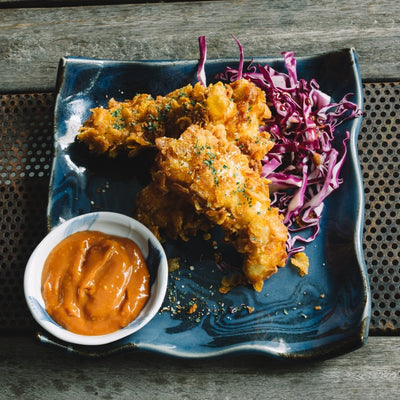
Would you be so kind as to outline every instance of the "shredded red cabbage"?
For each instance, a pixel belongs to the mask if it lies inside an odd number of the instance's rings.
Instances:
[[[200,56],[198,68],[197,73],[197,78],[200,83],[204,86],[206,86],[205,64],[206,63],[207,53],[206,40],[205,36],[200,36],[199,39]]]
[[[240,57],[238,69],[226,67],[224,71],[215,77],[220,80],[230,82],[243,78],[248,79],[265,91],[268,105],[270,105],[273,117],[261,129],[267,130],[275,144],[271,151],[263,158],[262,176],[271,181],[271,205],[278,208],[284,216],[284,221],[289,231],[287,246],[288,256],[304,250],[304,245],[295,246],[297,242],[307,243],[313,241],[319,233],[321,216],[324,206],[324,200],[343,182],[339,175],[345,159],[350,132],[346,131],[340,152],[332,146],[335,128],[345,121],[361,115],[361,110],[349,100],[353,93],[347,94],[339,103],[331,103],[331,98],[320,90],[315,78],[309,81],[297,78],[296,60],[292,52],[282,52],[287,73],[279,72],[267,65],[262,66],[251,63],[244,72],[244,55],[242,47],[238,40],[233,36],[239,47]],[[203,36],[200,49],[201,60],[205,61],[206,42]],[[204,61],[199,67],[199,74],[204,76]]]

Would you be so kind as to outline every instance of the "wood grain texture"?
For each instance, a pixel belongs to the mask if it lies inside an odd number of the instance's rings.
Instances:
[[[273,0],[266,2],[254,0],[233,0],[227,1],[176,2],[75,7],[21,8],[0,9],[0,92],[24,91],[28,90],[41,91],[54,89],[59,57],[67,55],[119,59],[198,59],[198,36],[207,35],[209,58],[238,56],[237,46],[229,34],[235,34],[242,43],[247,56],[279,56],[283,50],[293,50],[297,57],[354,46],[359,55],[360,67],[363,79],[387,79],[400,78],[400,4],[397,0],[371,1],[365,0],[340,2],[303,0],[294,2],[287,0]]]
[[[39,1],[0,0],[0,93],[10,93],[54,90],[59,58],[67,55],[119,59],[198,59],[198,36],[207,35],[209,58],[238,56],[237,46],[229,34],[235,34],[243,44],[246,56],[279,56],[283,50],[293,50],[298,57],[354,46],[359,56],[360,68],[364,80],[400,79],[400,3],[396,0],[349,0],[345,2],[306,0],[271,0],[267,1],[237,0],[140,3],[94,6],[91,0],[86,6],[68,7],[78,1],[46,1],[46,7],[37,8]],[[374,399],[398,400],[400,384],[400,337],[371,337],[363,348],[337,358],[311,363],[284,363],[258,356],[240,356],[211,360],[182,360],[147,354],[121,354],[99,359],[90,359],[69,355],[60,350],[39,344],[30,336],[2,336],[0,340],[0,399],[140,399],[265,399]]]
[[[59,7],[76,6],[99,5],[105,5],[110,4],[114,5],[119,4],[147,3],[173,2],[177,2],[188,1],[186,0],[0,0],[0,8],[19,8],[23,7],[28,8]]]
[[[76,399],[174,399],[264,399],[353,399],[398,399],[398,390],[400,386],[400,338],[372,337],[363,348],[346,355],[325,361],[308,363],[284,363],[256,356],[243,356],[224,359],[195,361],[175,359],[146,354],[121,354],[99,359],[89,359],[69,355],[57,349],[44,346],[25,337],[3,338],[0,342],[0,382],[1,386],[0,399]]]

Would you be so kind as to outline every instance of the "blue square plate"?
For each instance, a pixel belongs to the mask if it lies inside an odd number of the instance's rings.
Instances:
[[[356,118],[338,127],[336,134],[340,143],[346,129],[351,132],[347,160],[342,170],[343,184],[326,202],[319,237],[305,248],[310,260],[310,273],[302,278],[289,264],[265,282],[263,290],[259,293],[248,287],[238,287],[223,296],[218,290],[222,275],[213,261],[215,251],[222,253],[225,260],[236,263],[237,255],[230,246],[218,244],[217,251],[212,242],[197,237],[189,242],[171,241],[164,245],[169,258],[179,257],[180,268],[171,274],[167,294],[163,307],[153,321],[142,330],[129,337],[111,345],[87,348],[60,343],[43,333],[39,334],[43,341],[55,343],[76,352],[98,355],[125,349],[140,350],[193,359],[241,353],[256,353],[286,359],[307,359],[334,356],[360,347],[367,340],[370,315],[370,292],[362,251],[362,235],[364,204],[362,181],[357,155],[357,138],[362,118]],[[135,159],[108,160],[91,155],[74,141],[79,127],[89,117],[91,107],[106,106],[109,99],[126,100],[141,92],[163,95],[179,87],[196,82],[197,60],[131,62],[75,58],[62,58],[59,69],[55,113],[55,153],[51,179],[48,213],[49,229],[74,216],[98,210],[114,211],[131,215],[135,202],[135,194],[148,183],[152,156],[146,152]],[[355,93],[352,99],[362,109],[362,88],[355,50],[348,49],[341,51],[297,59],[298,77],[309,80],[315,78],[323,91],[337,101],[349,92]],[[237,67],[238,60],[207,60],[206,69],[208,82],[227,65]],[[280,70],[284,69],[283,58],[254,60]]]

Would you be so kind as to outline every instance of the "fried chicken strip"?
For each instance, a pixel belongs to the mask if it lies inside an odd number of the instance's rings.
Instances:
[[[198,214],[206,216],[213,224],[220,225],[224,233],[225,239],[232,243],[238,252],[244,255],[243,273],[256,290],[261,290],[264,281],[277,271],[278,267],[285,266],[287,255],[286,250],[287,230],[277,209],[270,206],[268,182],[249,166],[249,158],[242,153],[237,145],[227,139],[227,133],[224,125],[218,125],[209,130],[192,124],[178,139],[164,137],[155,139],[159,152],[157,158],[158,175],[162,175],[166,186],[170,192],[176,193],[192,205]]]
[[[206,128],[212,125],[224,124],[228,139],[237,143],[244,153],[248,154],[253,160],[261,160],[265,153],[263,146],[259,147],[259,141],[268,139],[270,135],[259,132],[259,126],[266,120],[271,118],[271,113],[266,103],[265,93],[249,81],[243,79],[227,84],[220,82],[205,87],[198,83],[194,86],[190,85],[175,90],[165,96],[158,96],[154,98],[148,94],[138,94],[131,100],[121,102],[111,99],[106,108],[99,107],[92,109],[92,113],[88,120],[84,122],[77,136],[78,141],[85,143],[92,152],[115,157],[122,153],[133,157],[142,147],[154,147],[156,138],[165,136],[176,138],[191,125],[195,124]]]
[[[166,238],[177,239],[181,239],[187,241],[192,237],[196,236],[199,231],[208,232],[213,224],[203,215],[198,214],[191,203],[178,193],[169,191],[162,182],[155,180],[138,193],[136,200],[136,205],[135,218],[149,228],[160,241],[166,240]]]

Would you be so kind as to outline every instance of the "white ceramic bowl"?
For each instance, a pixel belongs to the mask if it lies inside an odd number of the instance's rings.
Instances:
[[[159,311],[166,293],[168,277],[168,268],[167,259],[162,246],[149,229],[137,221],[125,215],[109,212],[97,212],[87,214],[70,219],[53,229],[40,243],[36,248],[29,259],[26,268],[24,278],[24,287],[25,297],[29,308],[35,320],[52,335],[66,342],[82,345],[103,345],[123,338],[137,331],[147,324]],[[41,279],[43,267],[49,253],[58,243],[71,234],[86,230],[94,230],[131,239],[139,246],[146,261],[150,274],[151,288],[149,300],[137,318],[124,328],[109,334],[92,336],[82,335],[71,332],[58,325],[47,313],[41,291]]]

